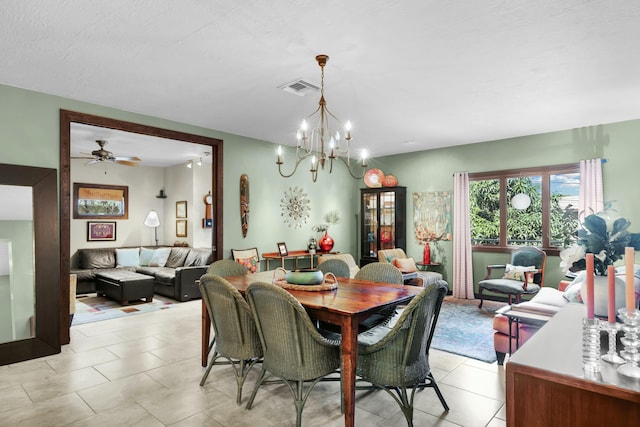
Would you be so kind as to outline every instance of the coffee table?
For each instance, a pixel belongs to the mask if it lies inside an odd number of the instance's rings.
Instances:
[[[111,270],[112,271],[101,272],[96,274],[97,281],[96,290],[98,294],[103,294],[112,299],[119,301],[121,305],[126,305],[131,301],[144,298],[148,302],[152,302],[154,291],[154,278],[150,276],[126,270],[117,271]]]

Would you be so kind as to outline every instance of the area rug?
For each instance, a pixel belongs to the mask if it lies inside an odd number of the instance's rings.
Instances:
[[[85,296],[78,296],[76,299],[76,311],[72,322],[72,326],[122,317],[168,309],[177,306],[177,302],[171,299],[156,295],[154,295],[152,302],[148,303],[143,300],[133,301],[128,305],[122,306],[119,302],[94,294],[89,294]]]
[[[496,357],[493,344],[493,318],[496,310],[506,304],[485,300],[482,309],[478,308],[479,300],[456,299],[448,295],[443,302],[431,345],[431,347],[437,349],[490,363],[496,362]]]

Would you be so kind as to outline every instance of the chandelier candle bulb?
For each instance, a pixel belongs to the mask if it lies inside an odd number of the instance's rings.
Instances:
[[[635,297],[634,274],[634,265],[635,255],[633,247],[625,247],[625,261],[626,267],[625,271],[626,283],[626,307],[628,312],[631,313],[635,310],[636,306]]]
[[[594,253],[587,253],[586,256],[586,297],[587,319],[594,319],[594,258]]]
[[[613,265],[609,265],[608,268],[608,304],[608,323],[612,324],[616,323],[616,314],[615,291],[615,269]]]

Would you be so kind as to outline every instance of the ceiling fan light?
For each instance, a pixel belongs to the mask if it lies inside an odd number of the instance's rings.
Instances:
[[[193,161],[191,160],[189,160],[186,165],[187,168],[192,168],[193,164]]]

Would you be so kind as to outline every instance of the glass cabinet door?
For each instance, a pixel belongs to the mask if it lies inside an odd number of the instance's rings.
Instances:
[[[368,193],[362,195],[363,216],[364,232],[363,236],[364,241],[363,248],[363,256],[367,256],[373,258],[377,257],[377,253],[378,249],[377,245],[378,237],[378,193]]]
[[[395,192],[380,192],[380,245],[379,249],[390,249],[395,248],[395,237],[396,233],[395,226],[395,215],[396,203]]]

